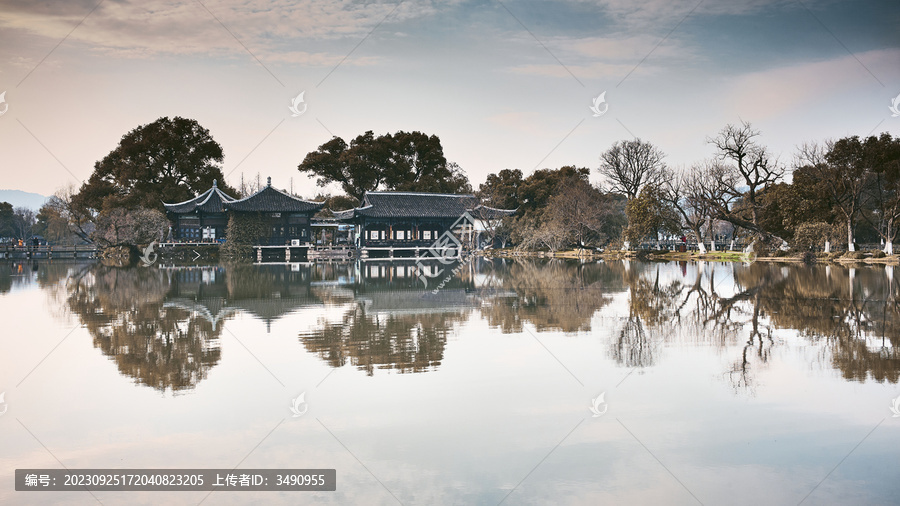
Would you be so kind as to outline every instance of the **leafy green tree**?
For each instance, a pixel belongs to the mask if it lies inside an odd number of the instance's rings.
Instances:
[[[11,237],[15,236],[15,217],[12,204],[5,202],[0,202],[0,238],[5,237]]]
[[[643,187],[638,195],[627,203],[625,210],[628,223],[625,233],[626,240],[633,244],[637,244],[646,239],[656,240],[659,233],[675,234],[681,231],[681,221],[677,209],[665,198],[662,188],[655,184],[648,184]]]
[[[420,132],[400,132],[375,137],[371,130],[353,139],[349,145],[341,138],[335,137],[318,147],[316,151],[308,153],[297,169],[311,177],[316,175],[318,186],[325,186],[331,183],[339,183],[346,194],[361,201],[366,191],[386,190],[449,193],[470,193],[472,189],[465,174],[459,166],[446,160],[439,138],[434,135],[429,136]]]
[[[495,174],[493,173],[487,176],[485,183],[481,184],[477,193],[488,206],[500,209],[515,209],[519,207],[519,188],[524,183],[522,171],[518,169],[504,169]]]
[[[872,181],[872,172],[870,168],[871,158],[864,145],[857,135],[821,144],[813,143],[802,146],[798,157],[802,172],[809,176],[807,184],[826,192],[834,207],[835,213],[844,226],[846,233],[848,251],[855,251],[855,235],[856,227],[864,206],[864,197]]]
[[[795,248],[802,251],[810,251],[819,247],[823,247],[827,250],[828,243],[831,241],[833,233],[833,226],[824,222],[806,222],[798,225],[793,235]]]
[[[565,166],[558,169],[541,169],[537,170],[526,178],[519,187],[518,196],[522,216],[539,216],[547,207],[551,198],[557,191],[558,185],[563,181],[575,177],[587,182],[590,174],[590,168],[577,168],[573,166]]]
[[[885,253],[889,255],[893,254],[893,245],[900,230],[900,185],[900,138],[894,138],[889,134],[885,132],[878,137],[870,136],[862,144],[862,148],[865,154],[866,162],[870,167],[871,173],[871,184],[866,187],[866,194],[863,199],[868,205],[868,212],[862,213],[863,218],[871,225],[885,243]]]
[[[509,234],[519,247],[527,249],[544,248],[554,251],[567,246],[583,247],[604,245],[611,237],[620,235],[624,220],[624,198],[602,191],[588,182],[589,169],[569,166],[554,170],[545,169],[537,171],[528,177],[519,188],[520,206],[520,215],[504,224],[509,227]]]
[[[183,201],[207,189],[217,180],[220,188],[227,193],[235,192],[225,184],[221,168],[223,154],[221,146],[213,139],[208,130],[192,119],[163,117],[151,123],[137,127],[123,136],[116,148],[95,164],[94,171],[87,182],[81,188],[76,196],[77,205],[99,212],[120,207],[128,209],[143,208],[163,210],[162,203]]]
[[[234,213],[230,215],[226,231],[227,239],[222,249],[222,254],[226,259],[238,261],[252,258],[253,245],[263,243],[269,236],[270,230],[260,213]]]

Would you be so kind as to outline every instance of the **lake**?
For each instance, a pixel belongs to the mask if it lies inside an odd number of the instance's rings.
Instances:
[[[900,504],[900,418],[891,409],[900,410],[900,288],[892,267],[823,265],[476,259],[462,265],[396,263],[110,267],[89,263],[0,263],[0,394],[0,504],[587,504]],[[334,492],[119,492],[14,492],[14,469],[336,469],[337,485]]]

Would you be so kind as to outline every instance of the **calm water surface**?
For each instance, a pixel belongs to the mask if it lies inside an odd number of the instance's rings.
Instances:
[[[0,264],[0,393],[0,504],[359,504],[900,504],[900,419],[889,409],[900,394],[900,287],[891,268],[756,264],[517,261],[478,261],[465,267],[437,293],[414,276],[412,264],[201,266],[119,269],[81,263]],[[15,468],[335,468],[337,492],[94,492],[15,493],[13,480]],[[301,393],[309,410],[296,417],[289,408]]]

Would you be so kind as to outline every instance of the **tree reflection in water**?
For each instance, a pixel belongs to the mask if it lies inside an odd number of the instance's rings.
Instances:
[[[530,323],[538,331],[559,331],[571,333],[591,330],[591,321],[596,312],[611,302],[610,293],[623,291],[621,264],[584,263],[554,259],[550,260],[519,260],[509,261],[497,260],[484,262],[482,277],[489,286],[500,291],[489,294],[480,308],[481,317],[486,319],[490,326],[499,329],[504,333],[522,333],[524,323]]]
[[[693,271],[693,283],[682,283],[679,279],[660,282],[660,270],[672,272],[665,267],[644,264],[626,270],[625,278],[629,288],[629,315],[618,342],[613,344],[611,354],[618,362],[631,366],[647,366],[653,361],[654,340],[647,338],[645,327],[653,330],[652,334],[683,342],[692,341],[724,347],[742,342],[741,352],[726,375],[736,390],[754,390],[754,368],[765,367],[779,342],[778,329],[794,329],[821,350],[818,355],[821,365],[829,364],[841,372],[845,379],[896,383],[900,374],[900,337],[897,326],[900,310],[892,267],[867,266],[861,267],[754,264],[750,265],[699,263]]]
[[[192,388],[207,375],[220,359],[219,338],[222,329],[196,311],[166,303],[166,296],[172,286],[165,271],[151,268],[118,268],[96,265],[70,278],[67,284],[68,307],[81,321],[93,338],[94,345],[117,364],[120,373],[133,378],[137,382],[159,390],[176,392]]]
[[[759,371],[770,363],[775,352],[797,342],[794,334],[817,350],[817,365],[837,369],[846,380],[897,383],[900,376],[900,307],[893,267],[753,264],[701,262],[687,265],[620,261],[598,262],[476,259],[435,295],[421,284],[411,263],[371,263],[341,265],[196,267],[183,271],[154,268],[123,269],[100,266],[47,266],[30,275],[79,318],[93,337],[94,345],[116,362],[120,372],[156,389],[178,391],[196,386],[220,360],[219,339],[225,321],[239,311],[268,323],[304,307],[341,307],[337,320],[320,319],[312,329],[299,333],[300,344],[334,368],[350,364],[372,376],[377,369],[416,373],[440,367],[449,335],[477,312],[493,328],[505,333],[520,333],[529,325],[539,332],[589,333],[599,310],[616,324],[608,345],[609,358],[624,367],[650,367],[659,363],[666,346],[704,345],[735,353],[723,374],[736,390],[753,391]],[[610,305],[615,294],[627,291],[627,307]],[[15,284],[16,271],[0,277],[0,289]]]

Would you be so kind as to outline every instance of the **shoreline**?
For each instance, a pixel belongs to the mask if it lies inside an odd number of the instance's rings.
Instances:
[[[554,252],[544,251],[518,251],[510,249],[503,250],[490,250],[479,252],[482,256],[497,258],[555,258],[592,260],[597,259],[640,259],[654,261],[714,261],[751,263],[755,262],[776,263],[804,263],[804,257],[799,255],[757,257],[748,262],[747,258],[742,252],[732,251],[720,251],[703,253],[693,252],[655,251],[656,250],[600,252],[589,250],[567,250]],[[868,256],[861,258],[844,257],[844,253],[815,253],[815,263],[823,263],[844,265],[851,264],[887,265],[900,264],[900,255],[892,255],[879,258]]]

